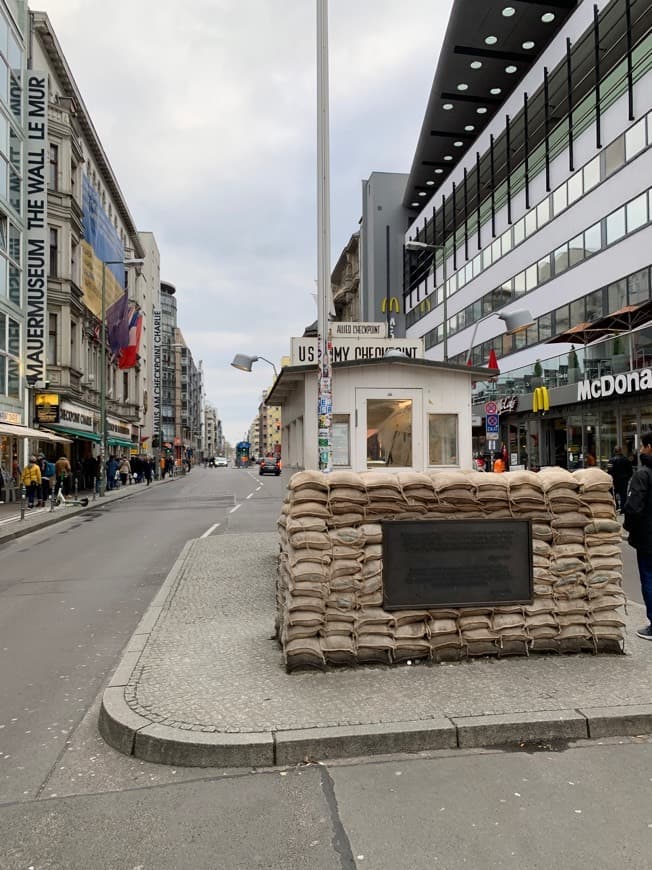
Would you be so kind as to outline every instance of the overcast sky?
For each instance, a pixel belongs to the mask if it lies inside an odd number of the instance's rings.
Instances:
[[[260,361],[248,375],[229,366],[234,353],[260,354],[277,363],[318,312],[312,294],[316,289],[316,125],[315,0],[141,0],[34,0],[33,9],[47,11],[138,228],[154,232],[161,254],[161,277],[177,286],[179,324],[197,362],[204,361],[206,399],[218,408],[226,436],[233,443],[242,438],[254,415],[263,389],[271,384],[272,369]],[[412,161],[452,0],[329,0],[330,73],[332,268],[361,217],[361,180],[374,171],[408,171]]]

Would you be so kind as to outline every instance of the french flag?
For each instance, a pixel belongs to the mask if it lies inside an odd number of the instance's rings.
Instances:
[[[133,367],[137,364],[138,354],[142,330],[143,315],[135,307],[129,321],[129,338],[128,345],[121,350],[118,360],[118,369],[128,369]]]

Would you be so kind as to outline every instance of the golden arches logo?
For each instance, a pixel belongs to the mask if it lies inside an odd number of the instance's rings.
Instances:
[[[390,313],[394,311],[395,313],[399,313],[400,308],[398,299],[395,297],[391,297],[388,301],[387,298],[382,300],[381,305],[381,310],[384,314],[388,308]]]
[[[534,390],[533,399],[533,411],[535,413],[548,411],[550,407],[549,392],[546,387],[538,387]]]
[[[418,309],[420,313],[425,313],[430,312],[431,308],[431,304],[430,299],[426,298],[419,303]]]

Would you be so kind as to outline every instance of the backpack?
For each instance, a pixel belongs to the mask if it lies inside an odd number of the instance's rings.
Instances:
[[[46,460],[45,465],[44,475],[47,477],[54,477],[56,472],[55,464]]]

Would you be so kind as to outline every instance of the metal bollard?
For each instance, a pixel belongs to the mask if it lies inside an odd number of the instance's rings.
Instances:
[[[50,502],[50,512],[54,512],[55,502],[54,492],[55,491],[51,490],[49,498]]]
[[[78,496],[78,479],[75,475],[74,482],[74,496],[76,500]]]
[[[97,478],[93,476],[93,493],[92,500],[95,501],[97,497]]]
[[[26,494],[26,489],[25,484],[21,485],[20,506],[20,519],[24,520],[25,516]]]

